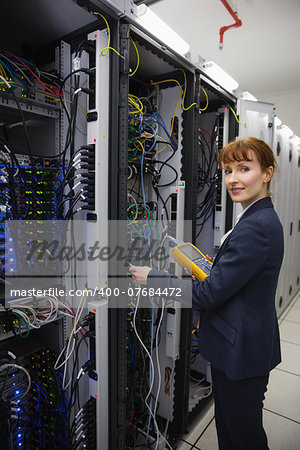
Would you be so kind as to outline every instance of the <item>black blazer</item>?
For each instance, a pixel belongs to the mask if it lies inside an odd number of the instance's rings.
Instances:
[[[240,379],[265,375],[281,361],[279,332],[275,306],[275,295],[279,273],[283,256],[283,230],[270,198],[266,197],[254,203],[243,215],[221,247],[214,261],[210,275],[202,282],[190,282],[157,270],[151,270],[148,276],[147,286],[155,288],[181,288],[182,298],[176,299],[190,305],[201,311],[199,334],[199,351],[214,367],[225,372],[230,379]]]

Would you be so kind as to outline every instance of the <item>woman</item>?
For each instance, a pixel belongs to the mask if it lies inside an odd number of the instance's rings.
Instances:
[[[199,347],[201,355],[211,362],[216,424],[220,450],[268,450],[267,438],[262,423],[262,411],[264,394],[267,389],[269,373],[281,360],[279,333],[275,307],[275,293],[283,255],[283,230],[269,195],[268,187],[277,165],[271,148],[264,142],[252,137],[230,142],[220,153],[219,161],[224,170],[226,187],[233,202],[242,203],[243,211],[233,230],[227,234],[213,264],[210,276],[202,282],[181,280],[164,272],[152,270],[148,267],[131,267],[131,273],[135,282],[155,288],[162,287],[181,288],[184,303],[192,297],[192,307],[201,310],[199,336]]]

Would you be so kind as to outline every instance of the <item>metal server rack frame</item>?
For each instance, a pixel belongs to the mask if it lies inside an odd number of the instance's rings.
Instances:
[[[187,384],[186,375],[189,368],[188,354],[189,354],[191,323],[191,311],[183,308],[181,317],[180,356],[176,363],[176,377],[174,394],[174,418],[169,428],[170,435],[169,443],[174,443],[182,433],[186,432],[187,414],[182,412],[182,404],[185,403],[185,408],[187,412],[187,390],[182,388]],[[186,182],[185,205],[185,219],[194,221],[196,199],[194,195],[196,183],[196,175],[193,170],[195,157],[197,137],[195,132],[197,120],[197,114],[194,107],[183,113],[184,127],[182,138],[183,147],[182,178]],[[123,67],[120,71],[119,114],[119,152],[120,164],[118,177],[119,181],[119,198],[122,202],[119,206],[120,219],[126,217],[126,207],[127,199],[124,195],[127,190],[127,175],[124,175],[127,167],[128,141],[128,116],[127,101],[129,90],[128,65],[121,60]],[[166,51],[150,37],[133,26],[129,27],[128,23],[120,23],[120,54],[129,50],[129,34],[130,28],[140,40],[148,47],[149,55],[153,52],[157,56],[179,67],[187,69],[187,82],[186,105],[195,102],[195,73],[189,66],[188,61],[184,65],[182,60]],[[118,327],[119,340],[118,344],[119,350],[125,346],[125,339],[126,327],[125,316],[121,315],[125,311],[119,310],[114,320]],[[118,372],[116,377],[119,381],[118,390],[119,395],[121,387],[125,388],[125,379],[121,380],[125,362],[122,358],[117,364],[121,363],[122,373]],[[123,405],[119,404],[119,419],[123,413]],[[125,331],[122,337],[121,330]],[[110,337],[115,340],[115,335]]]
[[[208,108],[204,111],[212,113],[213,112],[217,114],[220,108],[224,106],[231,107],[236,111],[236,100],[235,96],[225,90],[210,79],[199,70],[196,75],[196,82],[195,86],[196,92],[196,98],[200,106],[200,86],[204,87],[209,96],[209,103]],[[190,360],[190,350],[186,358],[186,370],[184,387],[185,393],[181,394],[185,412],[183,422],[185,428],[180,431],[187,432],[188,428],[199,415],[208,402],[201,400],[189,413],[189,394]],[[238,126],[233,114],[230,111],[227,124],[228,141],[234,140],[238,133]],[[197,200],[197,166],[198,160],[197,156],[198,148],[198,136],[196,132],[197,140],[195,143],[194,162],[194,166],[190,168],[190,174],[196,178],[196,186],[195,190],[192,194],[195,198],[192,203],[196,208]],[[232,202],[227,192],[226,194],[225,215],[225,231],[228,231],[232,226]],[[186,329],[186,342],[187,348],[190,348],[191,328]],[[197,114],[195,125],[197,133],[201,123],[201,114]],[[193,226],[193,232],[195,229],[194,242],[196,245],[196,218],[193,216],[194,221]],[[191,324],[192,319],[191,317],[189,324]]]
[[[127,103],[129,88],[128,82],[129,64],[128,56],[129,48],[129,26],[118,21],[114,21],[111,25],[112,37],[112,46],[120,52],[121,58],[113,53],[111,60],[111,103],[110,126],[110,141],[111,145],[109,157],[109,169],[110,173],[109,180],[109,219],[112,225],[109,230],[109,241],[116,243],[122,242],[124,246],[124,236],[121,227],[117,225],[117,221],[125,221],[127,217],[127,167],[128,145],[128,108]],[[126,310],[122,308],[113,309],[109,308],[109,315],[109,371],[110,375],[109,398],[109,422],[110,450],[123,450],[126,445],[126,413],[125,406],[126,372]],[[123,272],[121,267],[111,267],[110,273],[115,273],[122,283],[126,276]]]

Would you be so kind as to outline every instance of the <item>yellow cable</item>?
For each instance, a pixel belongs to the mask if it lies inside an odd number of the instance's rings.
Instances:
[[[140,99],[132,94],[129,94],[128,96],[128,100],[130,104],[131,104],[136,108],[138,113],[143,113],[143,105]],[[135,112],[131,111],[131,112],[129,111],[130,114],[133,114],[137,112],[135,110]],[[137,99],[137,103],[136,101]]]
[[[97,12],[95,12],[92,14],[100,16],[104,21],[106,25],[108,32],[108,41],[107,46],[102,49],[100,53],[101,53],[102,56],[106,56],[106,55],[108,52],[108,50],[111,50],[115,52],[118,56],[122,57],[118,51],[112,47],[110,47],[110,43],[111,37],[110,28],[107,19],[101,14]]]
[[[82,109],[84,108],[81,108],[78,104],[77,107],[87,118],[87,113]],[[71,103],[71,101],[67,100],[66,101]]]
[[[199,111],[205,111],[207,109],[209,102],[208,96],[206,92],[202,86],[200,84],[200,87],[204,93],[206,98],[206,104],[204,108],[199,108]]]
[[[200,322],[200,321],[199,319],[196,327],[196,328],[193,329],[192,334],[193,334],[197,331],[199,330]]]
[[[236,113],[235,112],[231,106],[226,102],[226,103],[230,109],[234,116],[236,121],[237,121],[238,124],[242,125],[246,125],[246,121],[243,123],[241,123],[237,117]]]
[[[140,145],[142,149],[142,152],[144,155],[145,151],[143,144],[140,140],[136,140],[136,143],[137,141]]]
[[[3,77],[7,79],[7,76],[4,68],[0,63],[0,73]]]
[[[94,15],[97,15],[101,17],[104,21],[106,25],[108,32],[108,42],[107,47],[106,47],[101,51],[101,55],[104,56],[108,53],[108,51],[110,48],[110,28],[107,19],[101,14],[97,12],[94,12]],[[105,53],[102,52],[106,51],[105,52]]]
[[[131,73],[130,72],[129,77],[133,76],[137,71],[139,67],[140,58],[139,57],[139,53],[137,47],[135,43],[131,37],[130,35],[130,40],[132,43],[135,49],[137,57],[137,62],[135,70]]]
[[[103,50],[102,48],[101,55],[104,56],[107,54],[105,53],[104,55],[103,52],[104,50],[109,51],[107,50],[111,50],[113,51],[119,56],[122,58],[124,57],[115,49],[112,47],[109,46],[105,47]]]
[[[146,153],[145,152],[144,146],[143,146],[142,142],[141,142],[138,140],[135,141],[138,142],[140,145],[142,149],[142,154]],[[139,159],[138,157],[133,157],[131,160],[131,161]],[[135,150],[137,147],[134,149]]]
[[[185,94],[186,96],[187,84],[187,79],[185,71],[183,69],[179,69],[183,72],[184,76],[185,83],[184,84],[184,91],[182,99],[182,109],[185,111],[189,110],[192,106],[197,105],[197,103],[192,103],[189,107],[185,108],[184,104]]]
[[[36,91],[35,93],[39,95],[45,96],[50,98],[54,100],[52,101],[59,102],[60,100],[60,99],[56,97],[54,97],[50,95]],[[87,113],[78,105],[77,104],[77,108],[87,117]],[[67,103],[72,103],[72,101],[65,99],[64,101],[69,102]]]
[[[170,82],[174,82],[179,86],[180,90],[181,94],[182,93],[182,89],[180,84],[178,80],[174,79],[167,79],[165,80],[158,81],[156,82],[150,81],[151,86],[152,85],[154,85]]]

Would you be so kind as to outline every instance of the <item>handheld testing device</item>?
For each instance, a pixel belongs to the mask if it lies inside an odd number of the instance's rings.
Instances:
[[[185,243],[177,246],[173,249],[172,255],[175,261],[179,263],[182,267],[186,267],[198,280],[203,281],[206,277],[210,275],[212,264],[204,255],[200,250],[191,243]]]

